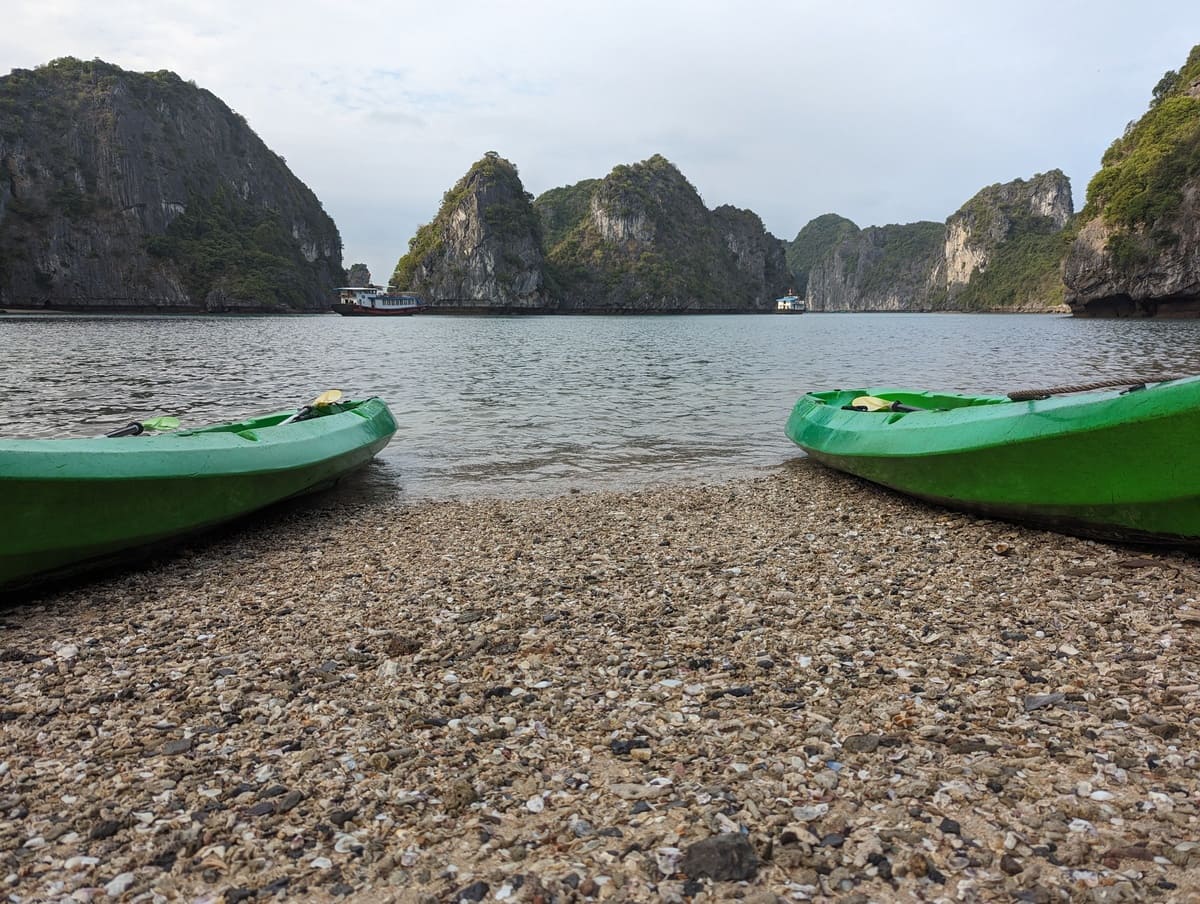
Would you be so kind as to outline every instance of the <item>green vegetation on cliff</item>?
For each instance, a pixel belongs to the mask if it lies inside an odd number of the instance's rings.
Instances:
[[[1089,183],[1083,219],[1099,217],[1116,230],[1109,248],[1120,257],[1122,240],[1131,240],[1127,233],[1143,229],[1159,245],[1171,243],[1175,237],[1169,223],[1183,201],[1183,187],[1190,180],[1200,178],[1200,98],[1187,93],[1190,87],[1200,76],[1200,45],[1196,45],[1180,72],[1168,72],[1155,88],[1150,109],[1108,148],[1102,159],[1102,168]],[[1131,246],[1129,252],[1135,255],[1141,252]]]
[[[841,244],[843,240],[859,232],[859,227],[850,220],[833,212],[816,217],[803,227],[792,242],[784,244],[788,267],[795,281],[794,290],[802,296],[806,290],[810,269],[833,248]]]
[[[1069,227],[1055,232],[1038,231],[1024,232],[998,246],[985,270],[975,272],[970,280],[955,296],[955,308],[966,310],[1002,310],[1006,308],[1023,308],[1038,309],[1062,305],[1064,301],[1064,287],[1062,279],[1062,263],[1076,234],[1075,228]]]
[[[972,244],[987,249],[986,265],[972,273],[968,283],[952,288],[953,308],[967,310],[1042,309],[1058,307],[1064,303],[1062,264],[1076,233],[1071,224],[1069,204],[1050,204],[1052,198],[1069,199],[1069,182],[1061,170],[1051,170],[1028,181],[1021,179],[984,188],[965,204],[948,222],[958,221],[969,228]],[[1056,208],[1056,215],[1044,215],[1038,211]]]
[[[564,240],[567,236],[587,215],[590,203],[596,189],[602,182],[598,179],[587,179],[573,185],[549,190],[536,198],[534,202],[534,207],[541,219],[542,230],[546,247],[552,248]]]
[[[146,238],[146,250],[154,257],[172,261],[177,267],[188,294],[195,299],[204,299],[215,291],[236,299],[249,299],[284,308],[301,309],[305,303],[305,284],[301,275],[308,266],[275,212],[247,205],[220,186],[212,197],[191,196],[185,211],[173,220],[164,234]]]
[[[411,289],[418,265],[435,255],[440,248],[440,236],[433,223],[419,225],[417,232],[409,241],[407,253],[400,258],[394,270],[389,286],[394,290],[406,291]]]
[[[547,246],[546,265],[547,285],[562,296],[564,309],[676,311],[752,310],[765,304],[767,296],[784,290],[787,278],[776,240],[765,232],[758,217],[733,209],[708,211],[694,186],[664,156],[656,154],[640,163],[616,166],[603,180],[590,180],[546,192],[535,200]]]
[[[926,221],[919,221],[914,223],[878,227],[878,233],[885,238],[880,244],[880,253],[873,260],[860,285],[860,290],[864,296],[886,294],[892,287],[911,283],[913,271],[924,272],[931,261],[941,254],[945,238],[945,224]]]

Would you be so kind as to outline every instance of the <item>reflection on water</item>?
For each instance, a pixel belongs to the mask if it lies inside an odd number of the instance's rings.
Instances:
[[[511,317],[423,316],[382,320],[317,317],[0,317],[0,381],[9,389],[0,405],[0,434],[7,436],[92,436],[136,418],[173,413],[192,426],[304,403],[330,387],[352,396],[381,395],[400,422],[397,437],[357,484],[366,491],[397,488],[404,499],[561,492],[569,488],[619,487],[719,478],[771,467],[799,454],[783,435],[783,425],[797,396],[810,389],[888,385],[984,392],[1200,370],[1200,322],[1079,320],[1045,315],[809,315],[797,316]]]

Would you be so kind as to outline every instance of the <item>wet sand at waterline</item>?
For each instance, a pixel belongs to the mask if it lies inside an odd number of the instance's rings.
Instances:
[[[1200,896],[1200,608],[1194,555],[1103,544],[960,515],[907,500],[799,460],[766,477],[708,486],[416,504],[328,497],[142,568],[49,593],[0,610],[0,887],[10,900],[270,900],[525,901],[884,900],[1181,901]]]

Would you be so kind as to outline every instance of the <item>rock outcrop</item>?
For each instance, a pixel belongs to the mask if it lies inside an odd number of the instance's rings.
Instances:
[[[792,275],[794,290],[803,295],[806,291],[810,272],[813,266],[825,257],[832,249],[859,232],[859,227],[849,219],[833,213],[819,216],[807,223],[785,247],[787,264]]]
[[[434,311],[545,311],[553,308],[545,288],[540,220],[513,164],[490,151],[445,195],[434,221],[420,227],[410,242],[409,251],[399,260],[390,284],[393,289],[419,292]]]
[[[1168,72],[1155,89],[1149,110],[1109,147],[1102,160],[1102,170],[1090,181],[1082,222],[1063,269],[1067,302],[1076,316],[1200,317],[1200,46],[1196,46],[1179,72]]]
[[[733,253],[740,282],[747,297],[756,309],[773,306],[774,301],[791,283],[784,244],[767,231],[760,217],[752,211],[722,204],[713,210],[713,218],[726,247]]]
[[[945,296],[944,260],[944,224],[932,222],[865,228],[839,242],[809,271],[806,292],[806,304],[811,311],[926,311],[943,307]]]
[[[355,263],[348,268],[346,285],[350,287],[366,287],[371,285],[371,275],[368,267],[362,263]]]
[[[1038,174],[1028,181],[1018,179],[1008,183],[989,186],[978,193],[946,221],[945,258],[947,287],[951,298],[970,283],[973,275],[986,271],[998,251],[1005,243],[1019,235],[1032,233],[1045,234],[1059,231],[1069,223],[1074,213],[1070,182],[1063,172],[1057,169],[1044,174]]]
[[[710,211],[687,179],[664,156],[656,155],[637,164],[617,166],[607,177],[545,193],[534,202],[542,218],[544,233],[552,240],[546,254],[560,310],[599,312],[747,312],[769,310],[790,281],[782,243],[768,233],[755,213],[727,206]]]
[[[0,307],[111,310],[226,311],[324,311],[336,284],[344,280],[339,232],[314,195],[232,110],[215,96],[170,72],[131,73],[109,64],[65,58],[34,70],[16,70],[0,79]]]
[[[1021,179],[984,188],[946,221],[945,260],[947,307],[966,310],[1063,311],[1062,263],[1071,235],[1068,230],[1074,215],[1071,185],[1067,175],[1056,169],[1025,180]]]
[[[806,298],[809,309],[814,311],[1059,310],[1062,302],[1060,263],[1066,248],[1065,230],[1073,215],[1070,182],[1059,170],[984,188],[944,223],[926,222],[851,230],[849,221],[827,215],[806,226],[797,239],[809,232],[806,248],[813,248],[816,236],[833,237],[833,242],[808,272]]]

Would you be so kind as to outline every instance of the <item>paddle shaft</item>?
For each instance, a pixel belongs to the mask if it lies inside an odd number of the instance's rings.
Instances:
[[[144,432],[144,428],[142,424],[138,422],[132,422],[126,426],[105,434],[105,437],[111,438],[115,437],[134,436],[139,435]]]

